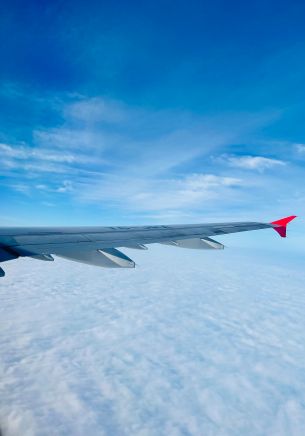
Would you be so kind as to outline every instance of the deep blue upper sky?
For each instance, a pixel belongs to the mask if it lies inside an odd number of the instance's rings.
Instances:
[[[201,221],[214,219],[266,219],[292,213],[303,214],[305,194],[303,184],[305,156],[304,121],[305,95],[305,2],[295,1],[228,1],[82,2],[53,1],[3,2],[0,16],[1,52],[0,120],[1,164],[1,220],[3,224],[85,224]]]
[[[224,109],[260,109],[267,106],[294,104],[302,102],[304,90],[295,93],[297,83],[290,83],[305,70],[303,64],[305,5],[303,1],[267,1],[245,2],[241,1],[185,2],[180,1],[144,2],[133,1],[101,2],[68,2],[50,1],[9,2],[2,8],[0,21],[2,47],[1,80],[11,82],[16,82],[40,92],[81,92],[89,96],[104,95],[133,104],[151,106],[155,108],[180,107],[202,112],[207,110],[216,111]],[[249,92],[249,88],[274,85],[288,75],[288,82],[281,83],[283,90],[273,87],[267,94],[263,88],[258,92]]]

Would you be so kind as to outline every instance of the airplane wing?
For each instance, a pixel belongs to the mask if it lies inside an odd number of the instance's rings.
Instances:
[[[223,245],[210,237],[239,232],[271,228],[277,231],[281,237],[286,237],[286,228],[288,223],[296,217],[290,216],[270,223],[250,222],[236,222],[181,225],[128,226],[110,227],[24,227],[12,227],[0,228],[0,263],[22,257],[27,257],[47,261],[54,261],[53,255],[64,257],[71,260],[101,267],[134,268],[135,264],[129,257],[116,248],[123,247],[137,249],[147,249],[145,244],[158,243],[184,248],[201,249],[224,249]],[[0,276],[5,276],[4,270],[0,267]]]

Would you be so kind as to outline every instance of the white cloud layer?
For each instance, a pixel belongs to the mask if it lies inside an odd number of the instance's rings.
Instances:
[[[97,435],[233,435],[303,436],[305,425],[305,369],[304,272],[290,266],[285,258],[285,269],[280,263],[280,256],[250,256],[249,251],[237,257],[233,251],[215,252],[196,252],[156,246],[145,253],[128,251],[140,266],[135,270],[104,270],[58,259],[52,264],[27,259],[6,264],[7,276],[0,282],[0,347],[2,356],[0,366],[0,426],[5,436],[50,434]]]

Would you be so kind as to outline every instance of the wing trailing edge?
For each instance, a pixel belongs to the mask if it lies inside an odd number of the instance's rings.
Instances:
[[[105,249],[91,250],[92,251],[84,250],[67,250],[60,253],[55,253],[57,256],[65,258],[69,260],[96,266],[110,268],[135,268],[135,262],[123,253],[115,248],[103,248]]]

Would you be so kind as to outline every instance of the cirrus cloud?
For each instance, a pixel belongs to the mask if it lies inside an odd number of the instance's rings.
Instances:
[[[230,166],[243,169],[262,171],[276,167],[281,166],[285,166],[286,162],[282,161],[282,160],[260,156],[224,156],[223,158],[228,164]]]

